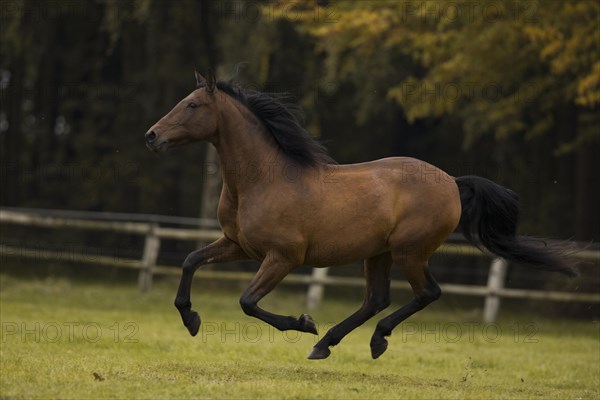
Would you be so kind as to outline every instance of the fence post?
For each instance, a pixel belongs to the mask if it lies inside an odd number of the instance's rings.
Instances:
[[[326,278],[328,273],[328,266],[323,268],[313,268],[312,275],[312,281],[309,286],[307,293],[307,309],[314,309],[318,307],[321,303],[324,291],[324,286],[323,282]]]
[[[487,285],[488,293],[485,299],[483,317],[484,322],[488,323],[492,323],[496,321],[500,307],[500,297],[496,294],[498,290],[503,288],[508,264],[503,258],[494,258],[490,266]]]
[[[145,292],[149,290],[152,284],[153,270],[157,260],[160,247],[160,239],[156,234],[157,224],[151,224],[146,235],[142,263],[143,264],[138,276],[138,284],[140,291]]]

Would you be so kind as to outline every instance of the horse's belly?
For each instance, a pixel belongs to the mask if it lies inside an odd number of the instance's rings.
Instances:
[[[380,254],[389,250],[385,235],[379,232],[370,232],[366,231],[360,232],[340,232],[336,235],[321,238],[311,243],[307,250],[304,263],[307,265],[320,266],[338,265],[351,263]]]

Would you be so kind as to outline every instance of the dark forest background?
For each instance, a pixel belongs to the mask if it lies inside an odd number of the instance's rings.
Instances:
[[[380,1],[340,2],[318,1],[275,2],[138,0],[134,1],[2,1],[0,6],[0,205],[30,207],[197,216],[214,213],[214,201],[203,195],[203,184],[216,177],[210,152],[201,143],[158,158],[144,147],[144,132],[194,87],[194,68],[204,72],[211,68],[225,79],[239,63],[238,79],[243,86],[270,92],[289,92],[306,113],[306,124],[312,134],[324,141],[339,163],[359,162],[387,156],[414,156],[441,167],[453,175],[479,174],[513,189],[521,195],[523,215],[519,233],[585,241],[600,240],[598,172],[600,168],[600,7],[597,1],[456,1],[452,2]]]

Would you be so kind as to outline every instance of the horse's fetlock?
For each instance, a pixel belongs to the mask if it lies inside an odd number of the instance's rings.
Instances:
[[[176,298],[174,302],[175,307],[180,310],[189,309],[191,309],[191,302],[188,300],[184,299]]]
[[[380,324],[378,324],[375,331],[374,336],[381,336],[382,338],[388,336],[392,335],[391,334],[392,329],[390,329],[390,328]]]

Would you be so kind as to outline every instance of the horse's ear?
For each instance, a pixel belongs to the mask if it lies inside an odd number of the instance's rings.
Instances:
[[[196,70],[195,71],[195,75],[197,87],[198,88],[207,84],[207,79],[203,76]]]
[[[207,86],[207,90],[210,92],[208,93],[213,93],[216,86],[216,77],[212,69],[209,69],[208,72],[208,79],[206,80]]]

